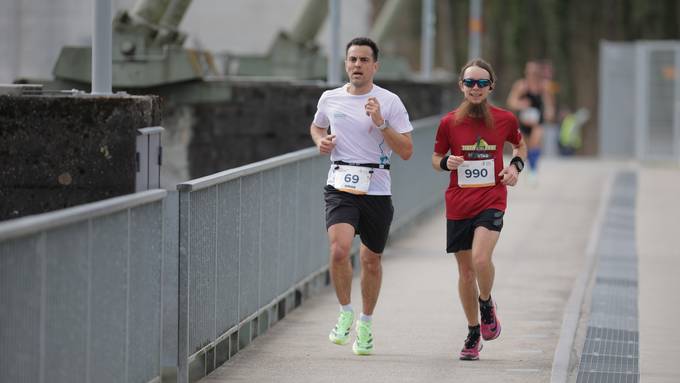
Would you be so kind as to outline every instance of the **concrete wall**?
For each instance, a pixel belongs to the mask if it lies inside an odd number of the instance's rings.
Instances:
[[[0,220],[45,212],[135,192],[136,161],[135,157],[137,129],[161,124],[160,100],[156,97],[124,96],[104,97],[82,96],[0,96],[0,184]]]
[[[228,84],[229,99],[221,101],[203,101],[188,103],[168,102],[164,110],[164,131],[163,135],[164,163],[161,172],[161,187],[174,190],[174,185],[187,180],[204,176],[285,153],[314,146],[308,132],[321,93],[327,89],[326,85],[265,81],[259,82],[237,81],[232,80]],[[437,115],[454,107],[458,92],[453,84],[418,83],[405,81],[380,81],[380,85],[398,94],[404,103],[412,120]]]

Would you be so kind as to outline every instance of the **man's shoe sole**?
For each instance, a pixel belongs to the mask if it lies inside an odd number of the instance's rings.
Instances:
[[[348,343],[349,341],[349,337],[348,337],[345,339],[336,338],[329,334],[329,340],[333,343],[339,345],[344,345]]]
[[[367,356],[372,354],[373,350],[359,350],[353,345],[352,349],[354,353],[355,354],[361,356]]]
[[[475,356],[469,355],[465,355],[461,354],[459,358],[461,360],[465,360],[472,361],[479,360],[479,354]],[[478,353],[483,349],[483,344],[480,344],[479,348]]]
[[[500,327],[493,337],[485,338],[487,337],[482,336],[482,339],[486,341],[489,341],[497,339],[500,335],[501,333],[502,327]]]

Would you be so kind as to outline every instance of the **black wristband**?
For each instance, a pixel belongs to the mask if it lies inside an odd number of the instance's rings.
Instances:
[[[519,174],[520,173],[521,173],[524,167],[524,162],[521,157],[517,156],[516,156],[511,159],[510,164],[515,166]]]
[[[440,167],[441,169],[446,171],[450,171],[450,170],[447,165],[447,161],[449,157],[449,155],[445,155],[440,161]]]

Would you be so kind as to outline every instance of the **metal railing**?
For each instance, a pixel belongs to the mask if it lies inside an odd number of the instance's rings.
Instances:
[[[189,362],[193,362],[191,377],[204,375],[211,366],[219,365],[240,348],[246,346],[258,332],[257,321],[267,321],[266,309],[277,303],[277,299],[306,277],[325,267],[325,239],[321,191],[327,168],[312,148],[184,183],[178,186],[180,214],[179,345],[180,354],[179,381],[186,381]],[[239,335],[229,343],[231,333]],[[205,359],[212,356],[213,348],[215,361]]]
[[[320,156],[314,147],[187,182],[178,185],[180,213],[179,350],[179,382],[192,381],[205,375],[222,363],[297,305],[310,289],[327,284],[328,249],[322,188],[325,184],[330,163],[327,156]],[[414,155],[410,161],[393,160],[392,173],[395,213],[392,232],[413,221],[418,214],[442,201],[447,179],[431,170],[431,157],[438,116],[414,122]]]
[[[0,223],[0,382],[145,382],[159,380],[161,347],[161,283],[163,230],[162,213],[165,190],[154,190]]]
[[[680,79],[677,75],[680,71],[680,41],[660,41],[612,42],[604,41],[600,42],[599,115],[599,151],[602,156],[628,158],[633,154],[638,160],[680,163]]]
[[[177,185],[178,192],[154,190],[0,223],[0,382],[57,382],[90,381],[105,382],[194,381],[211,372],[296,307],[313,292],[328,284],[328,251],[323,194],[330,159],[310,148]],[[414,156],[407,162],[392,156],[392,186],[395,211],[392,232],[402,229],[426,211],[441,204],[448,178],[429,169],[438,116],[413,122]]]

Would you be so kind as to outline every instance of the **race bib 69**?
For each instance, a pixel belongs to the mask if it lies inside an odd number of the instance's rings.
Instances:
[[[367,194],[369,189],[372,173],[372,169],[366,167],[342,165],[337,165],[334,172],[334,187],[341,191],[359,195]]]

